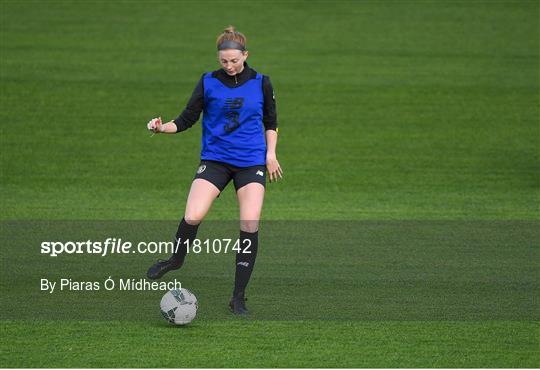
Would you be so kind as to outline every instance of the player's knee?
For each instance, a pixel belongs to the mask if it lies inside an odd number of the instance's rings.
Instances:
[[[193,226],[198,225],[202,222],[202,219],[194,219],[186,217],[185,218],[186,223]]]
[[[190,210],[185,212],[184,218],[186,222],[187,223],[191,225],[196,225],[200,224],[203,220],[205,216],[206,213],[199,210]]]
[[[258,231],[259,223],[259,221],[257,220],[242,220],[240,223],[240,229],[245,232],[253,233],[257,231]]]

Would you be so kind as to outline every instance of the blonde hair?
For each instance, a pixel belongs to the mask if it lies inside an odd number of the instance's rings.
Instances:
[[[246,39],[245,35],[237,31],[236,30],[234,26],[230,25],[217,37],[216,44],[216,46],[218,46],[225,41],[234,41],[240,44],[245,48],[246,48],[247,39]]]

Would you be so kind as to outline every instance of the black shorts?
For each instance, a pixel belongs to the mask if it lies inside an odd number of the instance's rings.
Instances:
[[[237,192],[242,187],[250,183],[259,183],[265,186],[266,182],[266,166],[260,165],[248,167],[238,167],[225,163],[216,161],[202,160],[196,172],[195,179],[204,179],[210,182],[218,188],[221,193],[232,179]]]

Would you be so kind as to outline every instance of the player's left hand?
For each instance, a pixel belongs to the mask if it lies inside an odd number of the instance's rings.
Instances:
[[[283,175],[283,172],[278,161],[276,156],[272,154],[267,154],[266,160],[266,164],[270,182],[273,182],[279,180],[277,179],[282,179]]]

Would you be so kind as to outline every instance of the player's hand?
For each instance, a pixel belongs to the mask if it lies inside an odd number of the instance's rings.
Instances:
[[[147,125],[148,130],[154,132],[154,133],[158,133],[162,132],[162,122],[161,117],[157,117],[159,118],[155,118],[149,121]]]
[[[270,182],[277,181],[277,180],[282,178],[283,176],[283,172],[275,154],[267,154],[266,160],[266,164],[269,176],[269,178]]]

